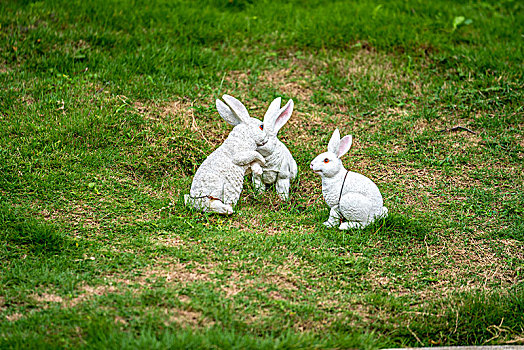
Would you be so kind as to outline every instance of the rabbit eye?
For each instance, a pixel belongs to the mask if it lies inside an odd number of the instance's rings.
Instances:
[[[327,158],[325,158],[324,161],[324,163],[329,163],[329,159]]]
[[[263,130],[264,128],[263,124],[262,124],[259,126],[260,130]]]

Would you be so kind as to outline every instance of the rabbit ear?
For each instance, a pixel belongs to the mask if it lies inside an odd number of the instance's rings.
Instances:
[[[333,133],[333,134],[328,144],[328,151],[334,153],[334,154],[338,154],[340,143],[340,133],[337,127]]]
[[[229,124],[233,126],[235,126],[241,123],[241,121],[233,112],[230,108],[230,107],[220,100],[216,99],[216,104],[217,110],[221,117]]]
[[[274,99],[268,108],[268,109],[264,116],[264,124],[268,125],[272,125],[274,119],[278,113],[280,109],[281,99],[279,96],[278,98]]]
[[[345,135],[340,141],[340,143],[339,148],[337,153],[337,157],[340,158],[349,151],[350,148],[352,144],[352,136],[350,135]]]
[[[274,123],[273,128],[274,133],[277,134],[281,127],[288,121],[292,114],[294,105],[293,100],[290,99],[286,105],[281,109],[280,110],[278,115]]]
[[[223,99],[240,121],[246,123],[250,120],[250,117],[248,112],[246,108],[240,101],[233,97],[228,95],[223,95]]]

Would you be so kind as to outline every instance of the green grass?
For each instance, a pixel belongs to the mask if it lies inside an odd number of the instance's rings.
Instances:
[[[517,1],[397,1],[381,2],[314,1],[119,1],[14,1],[1,3],[0,20],[0,348],[82,347],[87,348],[367,348],[449,345],[524,344],[524,215],[523,6]],[[241,99],[259,119],[276,96],[295,100],[295,113],[280,134],[300,166],[289,203],[281,202],[273,190],[257,197],[247,179],[235,216],[225,217],[195,213],[181,205],[199,164],[224,140],[230,129],[215,112],[214,100],[226,92]],[[355,144],[343,160],[347,167],[371,177],[380,187],[391,216],[365,229],[343,232],[322,226],[329,212],[322,198],[320,179],[309,171],[309,161],[323,151],[335,126],[354,136]]]

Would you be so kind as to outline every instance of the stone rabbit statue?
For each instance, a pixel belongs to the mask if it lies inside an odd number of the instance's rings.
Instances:
[[[290,99],[284,107],[280,109],[281,98],[276,98],[270,105],[264,117],[263,123],[263,127],[269,138],[267,143],[258,147],[257,150],[265,159],[266,163],[262,166],[263,174],[253,173],[253,182],[256,190],[263,191],[267,185],[275,184],[277,193],[284,200],[289,199],[289,194],[290,182],[297,176],[297,164],[287,147],[277,138],[277,134],[280,129],[289,119],[293,111],[294,102]]]
[[[224,95],[223,99],[225,103],[219,100],[215,101],[217,109],[223,119],[234,127],[223,144],[208,156],[196,171],[191,187],[189,195],[185,195],[185,204],[201,211],[230,215],[234,212],[233,208],[239,199],[243,186],[244,176],[248,170],[262,175],[262,167],[265,163],[264,158],[256,151],[257,147],[263,147],[268,141],[269,137],[263,129],[262,123],[258,120],[250,117],[247,110],[243,104],[232,96]]]
[[[377,186],[368,178],[358,173],[347,171],[344,167],[340,159],[350,148],[352,144],[352,136],[348,135],[340,139],[340,133],[336,128],[328,144],[328,151],[317,156],[310,164],[310,168],[322,177],[322,192],[327,205],[331,208],[329,218],[324,224],[329,227],[339,226],[340,230],[355,228],[363,228],[371,223],[376,219],[387,216],[388,210],[383,204],[383,198]]]

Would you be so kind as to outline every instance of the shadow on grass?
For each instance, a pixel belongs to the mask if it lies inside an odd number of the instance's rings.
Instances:
[[[398,320],[404,325],[410,324],[409,329],[405,326],[399,327],[391,331],[391,336],[400,339],[412,339],[410,345],[422,345],[414,336],[415,334],[425,346],[438,345],[477,345],[510,343],[515,344],[524,344],[524,288],[518,288],[502,293],[491,293],[479,292],[467,293],[448,299],[433,302],[424,312],[411,314]]]
[[[70,288],[77,282],[81,273],[86,270],[86,266],[80,261],[85,248],[83,244],[78,245],[73,238],[67,236],[60,227],[46,223],[41,222],[36,219],[28,217],[21,209],[0,205],[0,268],[2,272],[0,276],[0,285],[5,293],[17,303],[24,301],[24,294],[32,291],[39,286],[51,284],[58,285]]]
[[[341,231],[336,228],[321,228],[326,234],[329,239],[342,245],[354,243],[360,241],[364,242],[374,240],[379,240],[396,244],[403,244],[415,241],[423,241],[427,236],[431,228],[419,220],[398,214],[389,214],[387,218],[378,220],[363,229],[353,229],[345,231]]]
[[[10,256],[14,256],[22,254],[33,255],[42,255],[46,256],[66,254],[78,250],[77,244],[56,226],[46,223],[42,223],[35,219],[28,217],[18,209],[9,207],[5,205],[0,205],[0,238],[4,245],[3,254]]]

